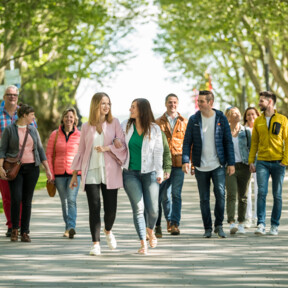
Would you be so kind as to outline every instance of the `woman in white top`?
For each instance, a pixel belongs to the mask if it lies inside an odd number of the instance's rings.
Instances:
[[[232,108],[226,110],[225,116],[226,116],[230,125],[231,132],[234,149],[235,163],[235,172],[232,176],[226,175],[227,205],[227,219],[230,226],[230,234],[235,234],[236,232],[239,234],[245,234],[244,224],[247,205],[247,193],[248,187],[250,180],[251,174],[249,170],[248,160],[251,143],[251,131],[240,124],[241,116],[239,109],[235,107],[230,107]],[[237,219],[239,224],[237,228],[235,220],[236,196],[238,196],[238,217]]]
[[[246,217],[245,224],[245,228],[250,228],[254,220],[254,226],[257,227],[257,202],[258,188],[256,176],[256,173],[252,173],[252,175],[254,182],[254,212],[252,216],[252,212],[252,185],[252,181],[250,181],[248,189],[247,200],[247,205],[246,214],[245,219]],[[254,107],[248,107],[245,111],[243,116],[244,122],[244,126],[251,131],[251,135],[255,119],[260,116],[260,114],[258,110]]]
[[[133,101],[130,110],[130,119],[123,122],[122,127],[125,134],[125,140],[128,150],[128,156],[123,167],[123,176],[124,188],[129,198],[133,212],[133,219],[136,230],[141,243],[141,247],[138,251],[139,254],[147,254],[146,229],[149,236],[149,243],[151,248],[155,248],[157,244],[157,239],[153,231],[158,217],[158,207],[159,185],[162,181],[163,177],[163,146],[161,130],[159,126],[155,124],[155,120],[148,100],[143,98],[138,98]]]
[[[105,225],[104,232],[106,236],[107,243],[110,249],[115,249],[117,245],[116,240],[111,230],[115,221],[117,205],[117,197],[118,189],[123,186],[121,165],[125,160],[127,156],[127,150],[125,145],[124,135],[118,119],[112,117],[111,110],[111,102],[109,96],[105,93],[101,92],[94,95],[91,101],[90,108],[90,113],[88,123],[83,124],[81,131],[79,149],[72,163],[73,175],[70,186],[75,188],[78,184],[77,177],[77,171],[82,170],[82,183],[87,196],[89,208],[89,222],[93,245],[90,251],[90,255],[97,255],[101,254],[100,245],[100,233],[101,223],[100,212],[101,208],[100,193],[100,189],[102,193],[104,208],[104,221]]]

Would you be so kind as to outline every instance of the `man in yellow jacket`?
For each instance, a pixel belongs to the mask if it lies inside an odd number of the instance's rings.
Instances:
[[[282,205],[282,186],[286,168],[288,164],[288,122],[287,117],[278,113],[274,108],[276,101],[276,95],[269,91],[260,92],[259,106],[263,114],[255,120],[252,134],[251,149],[249,155],[250,172],[255,172],[256,170],[258,189],[257,210],[258,223],[255,234],[260,235],[265,235],[266,202],[266,198],[268,191],[268,182],[271,174],[272,180],[272,190],[274,202],[271,217],[270,235],[278,235],[278,228],[281,215]],[[254,163],[257,155],[257,163],[255,168]]]

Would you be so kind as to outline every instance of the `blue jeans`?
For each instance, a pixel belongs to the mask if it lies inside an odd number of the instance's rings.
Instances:
[[[223,221],[224,217],[225,201],[225,168],[220,166],[219,167],[211,171],[206,172],[202,172],[196,169],[195,170],[195,175],[197,182],[199,192],[200,200],[200,205],[202,217],[204,228],[212,230],[212,223],[210,205],[210,180],[212,180],[214,187],[213,192],[214,190],[215,200],[216,198],[214,212],[215,218],[214,227],[222,226]]]
[[[262,224],[265,226],[266,210],[266,197],[268,193],[268,185],[269,177],[271,174],[272,180],[272,192],[274,201],[273,206],[271,217],[271,225],[279,226],[280,219],[282,210],[282,186],[286,168],[280,165],[280,161],[259,161],[258,159],[256,166],[256,170],[258,189],[257,210],[257,214],[258,220],[257,225]]]
[[[66,177],[55,177],[55,184],[59,194],[61,201],[63,218],[65,223],[65,230],[68,230],[72,228],[75,229],[76,225],[77,209],[76,199],[77,197],[80,184],[81,178],[80,176],[77,176],[78,186],[73,188],[74,189],[69,188],[69,186],[72,176],[68,176]]]
[[[166,220],[170,222],[171,220],[172,203],[171,198],[171,185],[170,181],[167,181],[170,179],[167,179],[160,184],[159,195],[159,207],[158,218],[156,224],[156,226],[161,226],[162,211],[162,207],[163,207],[164,215]]]
[[[130,201],[133,212],[133,217],[135,228],[140,240],[146,240],[146,227],[153,229],[157,220],[158,214],[158,205],[159,189],[159,185],[156,180],[156,172],[145,173],[145,174],[140,171],[131,170],[123,169],[123,178],[124,188],[127,194]],[[145,216],[143,215],[145,210]]]
[[[161,190],[160,194],[162,194],[162,203],[166,220],[171,222],[171,224],[176,224],[178,227],[180,224],[181,214],[182,200],[181,196],[184,179],[184,172],[183,172],[181,167],[172,167],[171,173],[169,179],[168,178],[160,188]],[[172,207],[171,204],[171,193],[172,195]]]

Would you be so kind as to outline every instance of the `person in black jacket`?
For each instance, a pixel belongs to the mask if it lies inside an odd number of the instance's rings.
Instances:
[[[226,238],[226,234],[223,230],[222,225],[224,217],[225,201],[225,167],[227,164],[227,175],[233,175],[235,171],[234,163],[235,164],[234,150],[230,128],[227,119],[221,111],[212,108],[214,101],[214,94],[210,91],[205,90],[199,91],[198,104],[200,110],[190,117],[186,131],[183,144],[182,165],[182,170],[188,174],[191,146],[192,148],[191,175],[195,174],[198,186],[202,218],[205,230],[203,237],[209,239],[212,235],[212,223],[210,207],[210,181],[212,180],[214,187],[214,194],[216,199],[214,211],[215,217],[214,232],[217,233],[219,238]]]

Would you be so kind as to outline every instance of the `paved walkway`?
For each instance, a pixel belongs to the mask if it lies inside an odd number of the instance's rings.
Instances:
[[[45,190],[35,192],[31,224],[31,243],[12,243],[4,236],[3,214],[1,215],[0,246],[0,287],[132,287],[288,287],[288,204],[287,197],[288,187],[287,183],[283,192],[283,210],[279,237],[270,236],[258,237],[254,235],[254,229],[249,229],[244,236],[229,236],[225,239],[218,239],[214,234],[212,239],[205,239],[201,237],[203,233],[202,222],[200,215],[199,200],[195,179],[187,176],[183,190],[183,209],[180,236],[171,236],[165,232],[156,249],[150,249],[148,256],[141,256],[136,254],[139,244],[132,221],[132,214],[128,199],[124,191],[120,189],[117,219],[113,230],[118,240],[118,249],[114,251],[109,251],[102,233],[102,256],[88,256],[91,241],[88,223],[88,207],[85,193],[79,192],[78,207],[77,236],[72,240],[63,238],[63,225],[59,197],[49,198]],[[268,224],[270,220],[272,199],[270,193],[268,199]],[[228,233],[228,224],[224,223],[224,228]]]

